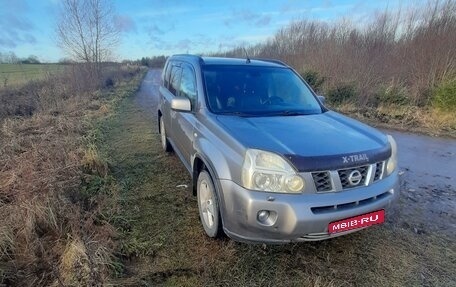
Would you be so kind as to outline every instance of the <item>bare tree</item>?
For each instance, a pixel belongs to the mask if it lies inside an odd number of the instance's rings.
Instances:
[[[4,63],[17,64],[19,61],[19,59],[14,52],[10,51],[9,52],[1,53],[0,51],[0,63]]]
[[[119,41],[119,31],[114,23],[115,11],[111,0],[62,0],[61,12],[57,27],[58,44],[65,52],[69,57],[78,62],[84,62],[89,64],[92,69],[90,70],[100,76],[102,62],[108,60]]]

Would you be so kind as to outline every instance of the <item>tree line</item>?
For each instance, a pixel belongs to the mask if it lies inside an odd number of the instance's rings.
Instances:
[[[10,51],[11,52],[3,52],[5,53],[0,52],[0,64],[40,64],[41,62],[38,57],[34,55],[30,55],[26,58],[22,58],[18,57],[15,53]]]
[[[163,68],[166,61],[167,57],[163,55],[159,56],[147,57],[142,57],[141,59],[133,60],[123,60],[122,63],[124,63],[134,65],[146,66],[150,68]]]

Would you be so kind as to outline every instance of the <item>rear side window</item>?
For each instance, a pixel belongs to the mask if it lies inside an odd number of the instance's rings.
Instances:
[[[163,79],[164,86],[167,88],[169,87],[169,80],[170,76],[171,68],[172,67],[171,62],[167,62],[169,63],[166,65],[164,74]]]
[[[195,106],[196,102],[196,98],[197,94],[196,89],[196,83],[194,71],[190,65],[184,64],[182,68],[182,75],[180,83],[180,94],[178,95],[183,96],[189,98],[191,102],[192,106],[192,108]]]
[[[169,84],[169,90],[173,95],[177,95],[177,91],[179,90],[179,85],[182,72],[182,68],[178,66],[173,65],[171,68]]]

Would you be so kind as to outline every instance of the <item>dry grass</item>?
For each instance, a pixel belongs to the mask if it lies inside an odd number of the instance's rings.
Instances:
[[[137,69],[123,75],[121,70],[115,81],[116,87],[105,91],[81,89],[83,78],[70,80],[75,75],[72,71],[48,82],[29,84],[15,91],[26,99],[35,99],[35,105],[29,114],[14,113],[15,106],[22,104],[11,98],[6,102],[12,109],[13,113],[5,112],[0,117],[0,259],[0,283],[21,286],[73,286],[102,284],[106,279],[113,264],[112,255],[115,245],[112,239],[116,231],[103,219],[104,209],[112,201],[112,196],[97,193],[87,194],[87,190],[94,185],[110,188],[109,182],[105,180],[108,168],[107,162],[97,151],[93,142],[96,129],[93,123],[97,118],[109,116],[109,107],[116,97],[120,97],[133,92],[141,79]],[[14,97],[16,92],[10,89],[7,96]],[[87,83],[90,88],[98,85]]]
[[[107,163],[100,155],[95,144],[91,143],[86,149],[84,152],[84,155],[82,159],[82,166],[86,169],[88,174],[89,173],[96,174],[102,177],[106,176],[108,172],[108,167]]]
[[[137,73],[139,68],[135,66],[123,66],[116,64],[105,65],[103,76],[98,80],[91,77],[90,68],[82,64],[62,66],[62,72],[58,75],[50,76],[41,80],[29,81],[18,87],[8,87],[0,90],[0,120],[14,116],[30,116],[39,112],[54,115],[65,112],[71,114],[76,114],[82,110],[71,110],[71,108],[78,108],[78,101],[98,101],[94,98],[87,95],[95,94],[98,89],[113,87],[117,83],[125,79],[131,78]],[[87,109],[94,110],[94,105],[99,109],[101,104],[96,102],[94,103],[88,103]],[[107,112],[107,106],[104,106],[102,111]]]
[[[406,131],[423,133],[435,136],[444,136],[456,138],[456,112],[447,112],[432,108],[423,108],[412,106],[380,106],[376,108],[362,107],[358,105],[350,104],[345,103],[334,108],[343,113],[378,127],[389,128]]]

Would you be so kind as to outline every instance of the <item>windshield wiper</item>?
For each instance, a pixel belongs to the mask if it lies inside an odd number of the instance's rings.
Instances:
[[[228,112],[220,112],[216,114],[223,115],[230,115],[242,117],[251,117],[258,116],[258,114],[247,113],[243,112],[235,111],[232,111]]]
[[[224,115],[230,115],[242,117],[261,117],[282,116],[299,116],[313,114],[308,112],[299,111],[285,110],[286,111],[281,111],[263,112],[249,113],[237,111],[232,111],[220,112],[217,114]]]
[[[287,110],[283,111],[279,111],[267,113],[266,113],[262,115],[273,116],[295,116],[308,115],[311,113],[302,112],[304,111],[298,111]]]

